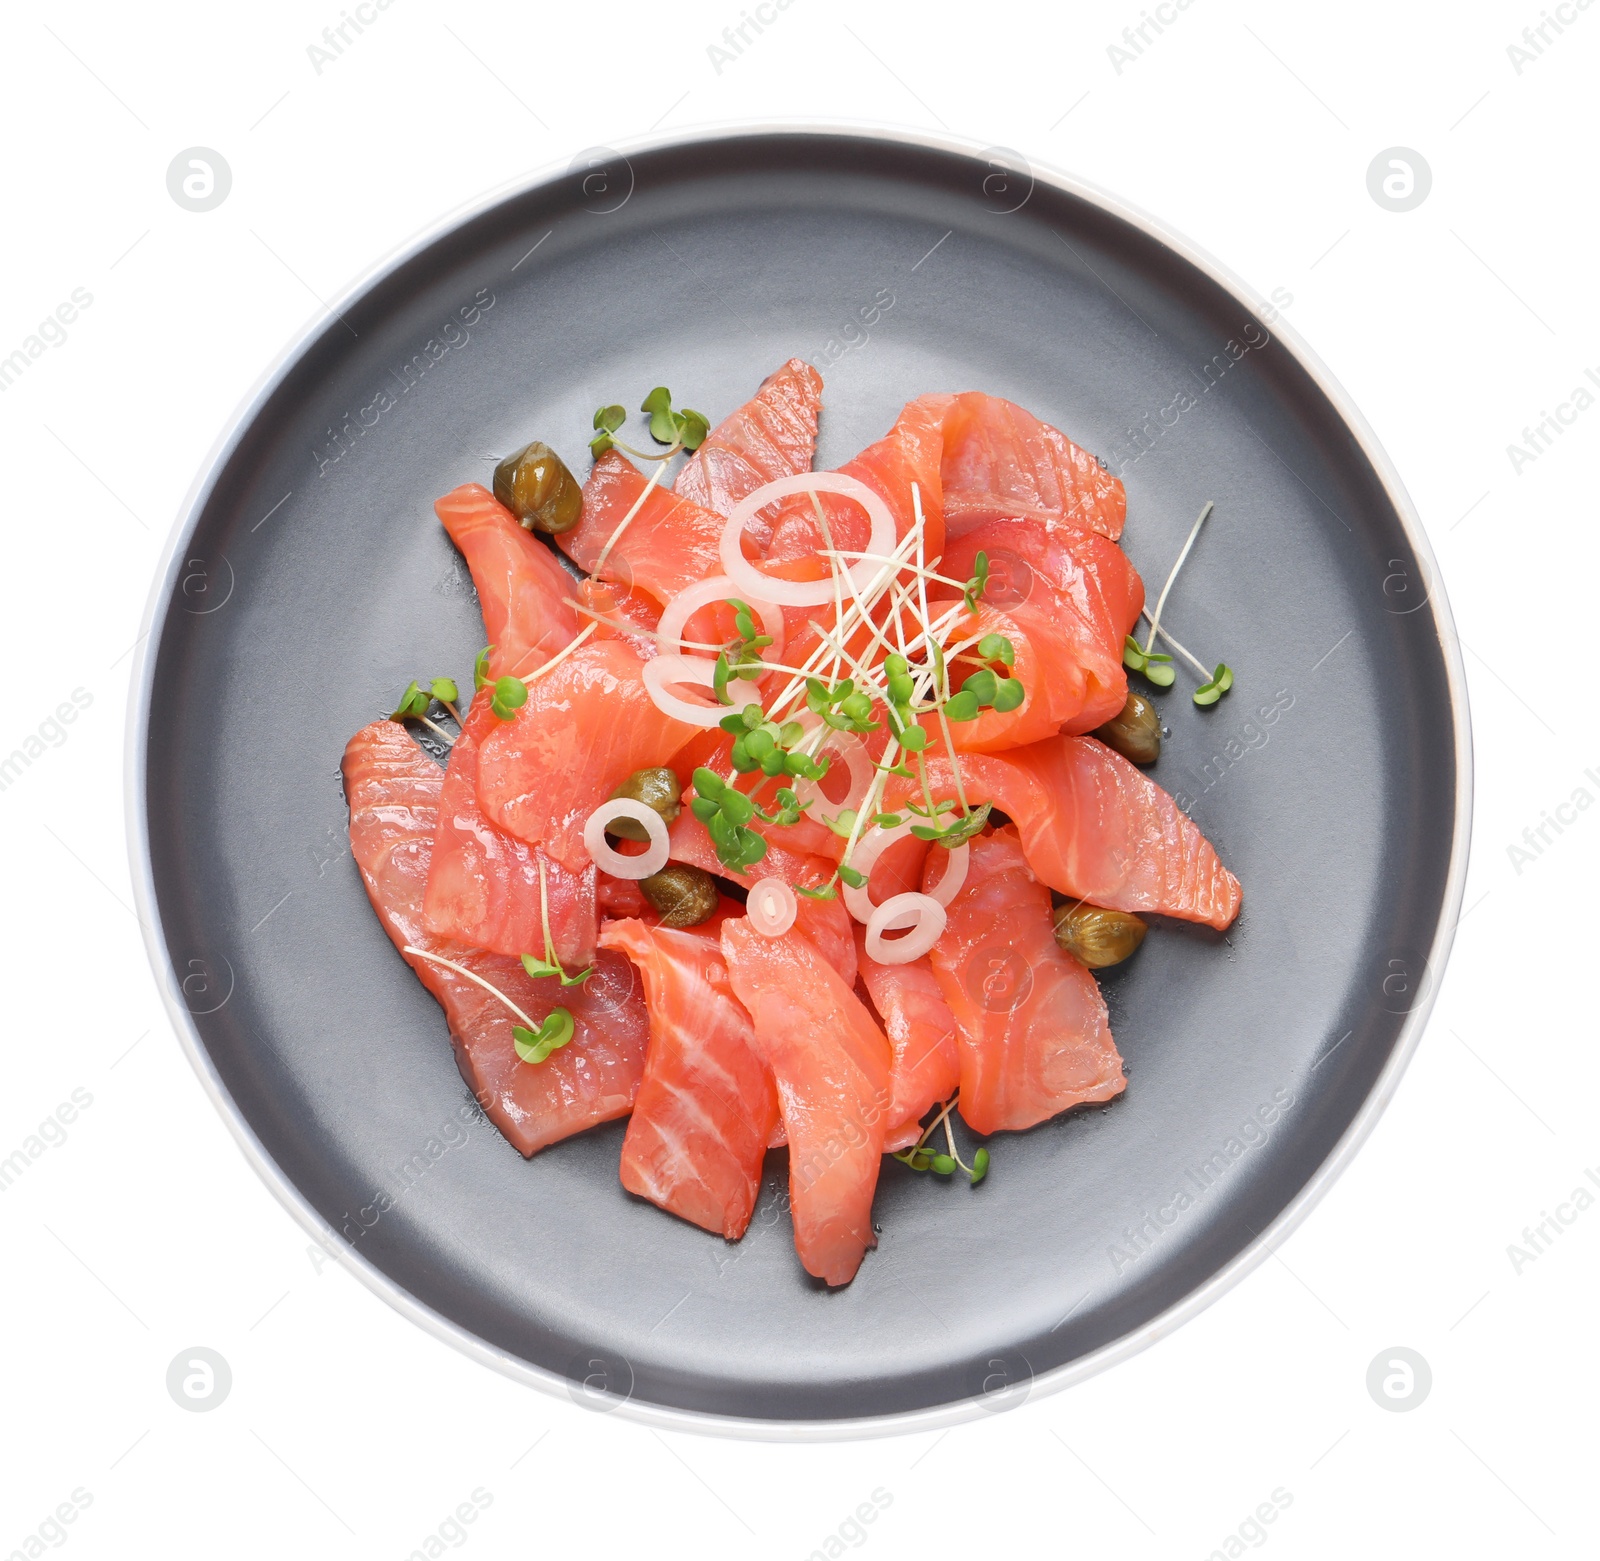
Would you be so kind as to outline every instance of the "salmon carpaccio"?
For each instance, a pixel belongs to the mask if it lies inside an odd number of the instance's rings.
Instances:
[[[479,745],[501,724],[492,712],[488,692],[477,692],[451,752],[440,798],[424,907],[427,926],[432,933],[490,952],[513,955],[529,953],[544,957],[546,926],[559,960],[575,968],[587,967],[593,956],[597,931],[596,870],[591,862],[576,872],[495,825],[482,811],[477,793]]]
[[[1121,755],[1090,736],[1060,736],[1002,753],[963,756],[960,781],[970,802],[991,802],[1017,824],[1028,865],[1045,884],[1066,896],[1110,909],[1161,914],[1224,929],[1238,916],[1242,895],[1238,880],[1223,866],[1213,847],[1167,792]],[[954,797],[956,784],[948,758],[936,755],[925,761],[929,782],[937,796]],[[892,806],[912,793],[911,783],[901,782],[887,794]]]
[[[465,975],[413,955],[402,955],[444,1009],[459,1069],[475,1097],[502,1134],[525,1156],[591,1126],[623,1116],[631,1109],[644,1069],[649,1018],[627,961],[615,953],[598,954],[596,972],[580,987],[562,989],[554,977],[536,981],[528,977],[517,959],[457,944],[427,931],[422,905],[445,774],[399,724],[385,719],[360,730],[346,747],[342,767],[349,810],[352,853],[376,914],[397,950],[412,947],[452,960],[505,995],[538,1023],[556,1006],[565,1006],[574,1018],[574,1038],[537,1068],[522,1064],[513,1049],[513,1016],[500,1001]]]
[[[833,1286],[850,1282],[874,1239],[871,1214],[891,1098],[889,1042],[853,991],[806,937],[766,937],[754,931],[745,917],[724,921],[720,937],[732,988],[751,1016],[755,1048],[775,1076],[779,1106],[789,1143],[791,1208],[796,1249],[805,1271]]]
[[[778,1120],[778,1104],[771,1073],[755,1052],[750,1015],[732,992],[718,932],[725,914],[692,929],[674,929],[637,919],[612,920],[601,934],[601,947],[627,955],[642,977],[649,1014],[650,1037],[643,1078],[622,1149],[621,1178],[624,1188],[689,1221],[734,1241],[744,1235],[759,1192],[763,1160]]]
[[[968,875],[949,907],[946,931],[929,956],[938,987],[956,1020],[961,1116],[978,1133],[1026,1129],[1080,1103],[1110,1100],[1125,1088],[1121,1059],[1111,1037],[1105,1004],[1091,972],[1057,945],[1052,931],[1050,894],[1029,869],[1015,831],[1008,827],[972,841]]]
[[[586,820],[613,789],[640,767],[664,765],[698,730],[662,712],[643,686],[640,658],[621,639],[587,642],[529,686],[526,704],[483,741],[479,759],[478,798],[487,817],[524,842],[540,847],[575,874],[591,863],[582,837]]]
[[[811,469],[815,450],[822,389],[821,375],[805,361],[793,357],[764,381],[754,397],[716,425],[678,474],[673,491],[699,506],[726,518],[740,501],[768,482]],[[763,550],[771,535],[752,528],[757,547]]]

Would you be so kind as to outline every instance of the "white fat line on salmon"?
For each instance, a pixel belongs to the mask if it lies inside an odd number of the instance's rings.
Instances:
[[[1140,1221],[1125,1227],[1116,1241],[1107,1246],[1107,1258],[1117,1276],[1152,1251],[1159,1239],[1166,1234],[1186,1211],[1195,1206],[1248,1151],[1266,1144],[1272,1127],[1296,1104],[1296,1097],[1291,1087],[1279,1087],[1273,1091],[1270,1099],[1245,1118],[1237,1132],[1228,1136],[1220,1147],[1183,1170],[1184,1182],[1162,1203],[1153,1210],[1146,1208]]]
[[[1548,1252],[1576,1221],[1578,1217],[1595,1204],[1596,1194],[1580,1184],[1561,1202],[1557,1203],[1554,1213],[1541,1208],[1541,1221],[1523,1228],[1520,1241],[1507,1244],[1506,1254],[1516,1276],[1520,1278],[1526,1267]],[[1582,1173],[1595,1188],[1600,1189],[1600,1171],[1592,1167],[1584,1167]]]

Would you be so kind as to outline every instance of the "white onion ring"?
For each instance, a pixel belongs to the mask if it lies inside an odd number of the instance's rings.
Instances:
[[[583,835],[584,842],[598,868],[614,877],[636,880],[651,876],[664,868],[669,858],[670,842],[666,824],[655,810],[635,799],[618,798],[606,801],[590,815],[584,826]],[[649,849],[639,855],[624,855],[614,850],[605,839],[605,831],[610,822],[625,817],[643,825],[649,837]]]
[[[716,575],[681,590],[664,608],[657,626],[662,652],[671,654],[678,648],[688,621],[700,608],[732,598],[744,600],[761,619],[763,632],[775,642],[769,649],[775,660],[781,657],[785,641],[785,625],[782,609],[770,600],[759,600],[742,592],[727,575]]]
[[[871,524],[866,553],[884,556],[892,552],[896,542],[894,518],[880,495],[858,479],[839,472],[810,472],[779,478],[755,490],[733,508],[721,536],[719,551],[725,574],[740,588],[741,596],[760,596],[780,606],[815,606],[833,602],[836,594],[832,576],[816,581],[787,581],[768,576],[743,556],[741,540],[746,524],[759,510],[776,500],[800,493],[832,493],[854,500],[866,510]],[[883,564],[864,558],[846,571],[863,591]]]
[[[827,810],[835,812],[848,808],[859,808],[865,800],[873,782],[875,770],[872,760],[864,745],[856,735],[850,732],[834,730],[825,739],[815,756],[820,757],[831,749],[843,760],[850,772],[849,792],[842,801],[836,803],[823,791],[819,782],[808,779],[798,779],[792,783],[798,802],[811,804],[816,812]],[[809,723],[802,716],[801,721],[813,729],[821,719],[811,715]]]
[[[850,865],[868,879],[878,858],[887,847],[909,836],[914,820],[906,819],[898,826],[889,829],[875,828],[863,836],[852,853]],[[942,907],[947,907],[966,880],[970,854],[968,842],[964,841],[947,852],[950,859],[938,884],[927,895]],[[864,883],[860,888],[843,885],[842,894],[847,909],[856,920],[869,925],[876,909],[870,898],[869,884]]]
[[[945,907],[929,895],[908,892],[894,896],[872,911],[865,937],[865,951],[876,963],[890,965],[910,963],[928,953],[945,929],[947,918]],[[885,941],[884,932],[909,925],[913,929],[890,943]]]
[[[753,929],[764,936],[777,937],[788,931],[795,924],[798,908],[798,900],[793,890],[783,880],[770,876],[760,880],[749,889],[747,900],[747,917]]]
[[[668,690],[667,684],[686,683],[712,688],[715,663],[709,659],[662,653],[643,663],[641,670],[642,681],[651,699],[664,713],[688,724],[705,729],[715,729],[732,708],[714,703],[704,705],[691,702]]]

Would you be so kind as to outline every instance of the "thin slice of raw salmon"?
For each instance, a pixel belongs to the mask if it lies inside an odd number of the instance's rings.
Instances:
[[[1001,398],[974,391],[953,395],[935,395],[918,398],[937,412],[943,426],[942,484],[946,531],[952,539],[980,522],[1002,516],[1033,516],[1100,533],[1114,540],[1121,534],[1127,511],[1122,481],[1061,432],[1019,406]]]
[[[666,765],[697,729],[666,715],[652,700],[641,679],[641,661],[622,640],[588,642],[529,685],[524,707],[484,738],[479,757],[478,798],[486,816],[514,836],[545,851],[573,873],[581,873],[591,861],[581,836],[590,813],[639,767]]]
[[[963,755],[960,760],[962,786],[970,802],[990,801],[1017,825],[1029,867],[1045,884],[1061,893],[1106,908],[1162,914],[1225,929],[1238,915],[1242,894],[1238,880],[1224,867],[1211,844],[1164,790],[1130,762],[1090,736],[1061,736],[1002,753]],[[926,761],[929,783],[938,799],[957,795],[949,758],[935,754]],[[887,799],[892,808],[913,793],[912,783],[896,782]]]
[[[717,424],[676,477],[674,492],[724,517],[751,492],[777,478],[809,470],[814,458],[823,383],[819,372],[802,360],[793,357],[764,381],[755,396]],[[768,537],[756,535],[757,547],[764,545]]]
[[[577,627],[577,618],[567,599],[574,595],[574,583],[550,549],[532,535],[481,484],[467,483],[435,501],[436,514],[467,561],[477,592],[492,652],[490,666],[493,676],[527,673],[571,641]]]
[[[806,1271],[832,1285],[849,1283],[874,1239],[871,1213],[891,1099],[889,1042],[849,985],[808,939],[791,933],[773,938],[754,932],[746,918],[731,918],[722,925],[721,939],[732,988],[751,1015],[755,1047],[774,1074],[790,1154],[790,1195],[796,1250]]]
[[[732,992],[720,943],[720,918],[692,929],[674,929],[633,918],[609,922],[601,934],[601,947],[627,955],[642,977],[650,1019],[650,1039],[644,1075],[623,1145],[620,1177],[626,1189],[691,1222],[734,1241],[744,1234],[759,1192],[763,1158],[779,1116],[772,1073],[754,1051],[750,1015]]]
[[[574,871],[495,825],[482,811],[477,795],[480,744],[502,724],[492,713],[488,691],[477,692],[450,755],[441,795],[424,908],[427,925],[432,933],[495,953],[544,955],[547,907],[549,934],[559,958],[571,971],[586,967],[593,958],[597,928],[595,866]]]
[[[889,1153],[915,1143],[920,1135],[920,1120],[932,1106],[947,1100],[960,1083],[956,1019],[944,997],[928,957],[902,964],[881,964],[865,953],[865,928],[857,928],[859,970],[892,1050],[891,1093],[884,1148]]]
[[[929,955],[939,988],[958,1024],[960,1113],[978,1133],[1025,1129],[1080,1103],[1110,1100],[1125,1088],[1121,1060],[1111,1036],[1104,1001],[1090,971],[1058,947],[1051,927],[1051,895],[1029,870],[1014,829],[1006,828],[972,841],[968,876],[948,909],[948,927]]]
[[[597,459],[584,489],[580,523],[556,539],[563,550],[583,570],[599,577],[620,587],[646,593],[661,609],[688,586],[721,572],[719,549],[724,517],[657,483],[619,537],[616,532],[647,488],[647,478],[615,448]]]
[[[643,1074],[648,1026],[645,1004],[628,960],[609,952],[599,953],[595,973],[580,986],[562,989],[555,978],[531,981],[517,959],[467,947],[428,932],[423,917],[423,901],[444,774],[397,723],[379,720],[356,734],[344,751],[343,774],[349,808],[352,853],[381,924],[397,948],[409,946],[453,960],[502,993],[537,1022],[559,1005],[574,1016],[574,1038],[539,1065],[524,1064],[514,1052],[512,1032],[516,1019],[497,998],[463,975],[415,956],[403,956],[445,1011],[458,1065],[474,1095],[500,1131],[524,1156],[594,1125],[628,1113]]]

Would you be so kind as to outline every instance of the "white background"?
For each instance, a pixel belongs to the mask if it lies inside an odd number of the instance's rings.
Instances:
[[[1599,1209],[1580,1212],[1550,1250],[1516,1272],[1506,1250],[1599,1166],[1591,921],[1600,814],[1588,812],[1518,872],[1506,849],[1600,769],[1585,636],[1595,575],[1598,408],[1518,474],[1506,447],[1600,366],[1595,304],[1594,123],[1600,8],[1583,11],[1519,75],[1506,54],[1540,5],[1197,0],[1120,75],[1106,55],[1139,4],[887,7],[800,0],[720,74],[707,56],[740,0],[612,8],[398,0],[320,75],[307,56],[339,2],[157,6],[9,6],[0,29],[6,230],[0,249],[0,357],[79,286],[94,303],[0,399],[7,556],[2,660],[13,744],[80,687],[93,705],[1,798],[8,1009],[0,1091],[0,1157],[78,1088],[93,1102],[0,1198],[0,1556],[26,1540],[75,1487],[93,1499],[60,1540],[75,1556],[406,1557],[477,1487],[493,1499],[464,1541],[473,1555],[807,1556],[878,1487],[893,1500],[864,1537],[871,1553],[1208,1556],[1277,1488],[1293,1497],[1260,1542],[1280,1557],[1591,1555]],[[949,131],[1063,167],[1132,199],[1215,253],[1259,294],[1292,293],[1287,319],[1333,367],[1390,450],[1427,524],[1467,649],[1478,765],[1473,862],[1455,954],[1427,1035],[1394,1104],[1351,1170],[1280,1253],[1178,1334],[1088,1384],[938,1436],[784,1448],[662,1434],[512,1385],[403,1321],[335,1264],[322,1263],[240,1155],[174,1042],[131,913],[120,777],[130,652],[159,553],[194,472],[242,394],[318,305],[400,240],[503,179],[631,135],[756,116],[837,116]],[[218,1349],[232,1366],[232,1394],[213,1413],[183,1413],[165,1391],[167,1362],[192,1344]],[[235,184],[214,212],[183,211],[166,193],[167,164],[193,144],[221,150]],[[1398,1344],[1427,1358],[1434,1387],[1414,1412],[1386,1413],[1366,1392],[1367,1363]],[[1421,207],[1396,215],[1368,196],[1367,164],[1395,144],[1420,150],[1435,180]]]

